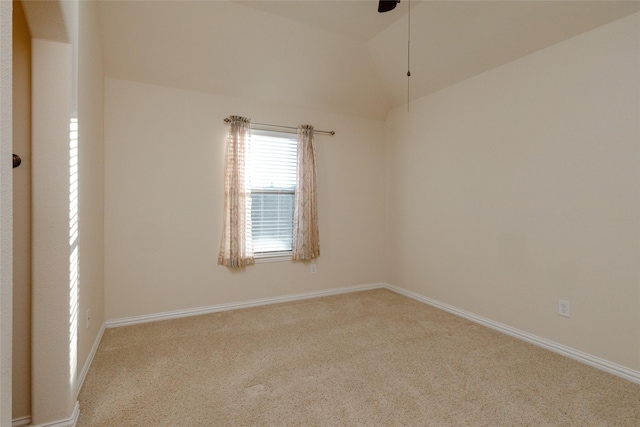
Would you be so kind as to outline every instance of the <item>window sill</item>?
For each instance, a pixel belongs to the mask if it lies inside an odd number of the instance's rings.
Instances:
[[[292,257],[291,251],[286,251],[284,252],[278,252],[262,254],[255,254],[254,259],[256,264],[263,263],[278,262],[291,261]]]

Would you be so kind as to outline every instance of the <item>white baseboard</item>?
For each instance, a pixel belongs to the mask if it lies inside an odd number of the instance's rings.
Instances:
[[[441,302],[387,283],[373,283],[369,284],[276,297],[181,310],[110,320],[106,321],[106,328],[110,328],[191,316],[279,303],[374,289],[384,288],[437,308],[500,332],[581,362],[633,382],[640,384],[640,372],[572,348],[489,319],[471,313]]]
[[[30,426],[31,422],[31,419],[28,415],[27,417],[23,417],[14,419],[12,421],[12,427],[23,427]]]
[[[633,382],[640,384],[640,372],[589,354],[517,329],[509,326],[474,314],[444,303],[398,287],[385,283],[384,288],[440,309],[503,333],[578,361]]]
[[[581,362],[633,382],[640,384],[640,372],[586,353],[494,321],[441,302],[387,283],[373,283],[333,289],[232,303],[152,314],[111,320],[106,321],[102,326],[78,379],[76,389],[79,394],[87,374],[106,328],[110,328],[199,315],[280,303],[383,288],[437,308],[500,332]],[[49,423],[41,424],[32,427],[75,427],[80,413],[79,404],[77,401],[70,418]],[[12,427],[23,427],[30,426],[31,417],[23,417],[13,420]]]
[[[109,320],[105,323],[107,328],[113,328],[151,322],[206,314],[253,307],[287,302],[321,297],[374,289],[385,288],[385,283],[374,283],[319,291],[275,297],[259,299],[241,302],[222,304],[197,308],[180,310]]]
[[[100,343],[106,327],[106,323],[103,323],[99,332],[97,335],[91,350],[86,360],[82,370],[76,381],[76,391],[75,395],[77,399],[87,374],[92,363]]]
[[[76,427],[80,412],[79,407],[79,402],[76,401],[73,412],[69,418],[52,422],[41,424],[36,425],[32,427]]]

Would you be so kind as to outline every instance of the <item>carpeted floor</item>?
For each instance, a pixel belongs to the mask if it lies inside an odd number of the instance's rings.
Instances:
[[[106,330],[80,395],[81,414],[77,427],[169,426],[511,426],[640,426],[640,386],[561,356],[475,324],[400,295],[382,289]]]

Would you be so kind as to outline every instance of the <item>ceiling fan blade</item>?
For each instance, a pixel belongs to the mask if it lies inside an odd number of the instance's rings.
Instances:
[[[390,11],[394,9],[400,1],[398,0],[381,0],[379,1],[378,12],[382,13]]]

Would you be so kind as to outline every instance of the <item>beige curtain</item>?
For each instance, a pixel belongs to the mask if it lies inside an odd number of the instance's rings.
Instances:
[[[254,264],[252,239],[251,234],[251,193],[248,175],[249,167],[246,163],[249,158],[248,153],[250,134],[250,119],[239,116],[230,116],[230,129],[227,137],[224,186],[225,185],[222,240],[218,260],[218,264],[230,267],[243,267],[247,265]]]
[[[298,159],[294,219],[292,260],[309,260],[318,258],[320,254],[318,226],[316,176],[316,164],[314,146],[313,126],[303,125],[298,127],[298,144],[297,155]]]

